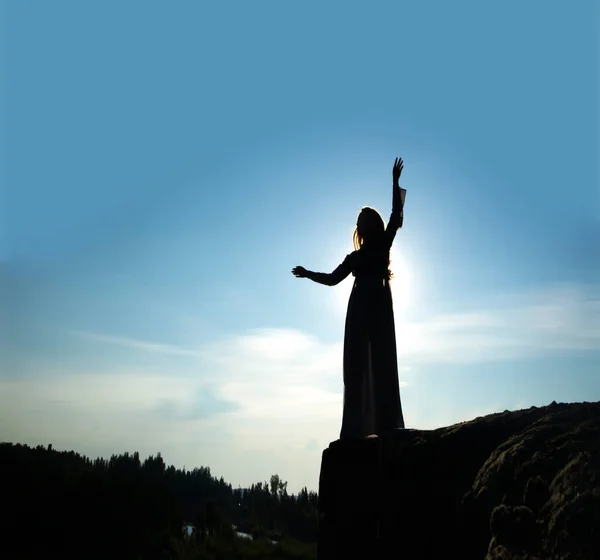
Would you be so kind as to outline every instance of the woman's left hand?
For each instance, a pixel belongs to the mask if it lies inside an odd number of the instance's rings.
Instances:
[[[403,162],[402,158],[396,158],[393,168],[393,177],[394,185],[397,185],[399,182],[400,176],[403,169]]]

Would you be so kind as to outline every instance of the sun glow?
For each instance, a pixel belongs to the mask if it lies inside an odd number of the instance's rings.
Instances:
[[[393,274],[390,284],[392,293],[395,318],[397,322],[402,320],[404,314],[409,307],[414,307],[415,303],[415,293],[413,283],[413,278],[411,272],[411,268],[403,253],[392,246],[390,254],[390,267]]]

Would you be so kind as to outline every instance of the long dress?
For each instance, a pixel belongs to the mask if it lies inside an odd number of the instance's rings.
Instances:
[[[395,328],[392,297],[388,275],[389,252],[397,231],[403,224],[403,205],[399,187],[394,187],[392,214],[385,231],[385,241],[376,247],[363,246],[347,256],[341,264],[331,273],[313,273],[313,280],[330,286],[339,283],[351,273],[356,277],[349,300],[345,325],[343,368],[344,390],[344,406],[340,439],[361,438],[405,427],[400,399]]]

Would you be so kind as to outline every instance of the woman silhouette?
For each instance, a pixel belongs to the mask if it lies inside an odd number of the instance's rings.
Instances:
[[[356,277],[349,300],[345,326],[343,368],[344,390],[344,407],[340,439],[361,438],[399,428],[405,428],[400,399],[394,317],[390,287],[389,252],[397,231],[403,224],[403,208],[406,191],[398,185],[403,166],[402,158],[396,158],[393,168],[393,196],[391,217],[386,227],[379,213],[371,207],[361,208],[353,237],[355,251],[346,256],[345,260],[331,273],[320,273],[307,270],[299,265],[291,271],[296,277],[307,278],[321,284],[332,286],[338,284],[351,273]]]

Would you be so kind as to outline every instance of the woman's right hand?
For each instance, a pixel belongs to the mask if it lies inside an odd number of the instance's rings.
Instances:
[[[297,266],[292,269],[292,273],[298,278],[305,278],[307,275],[307,271],[304,267],[300,266]]]

